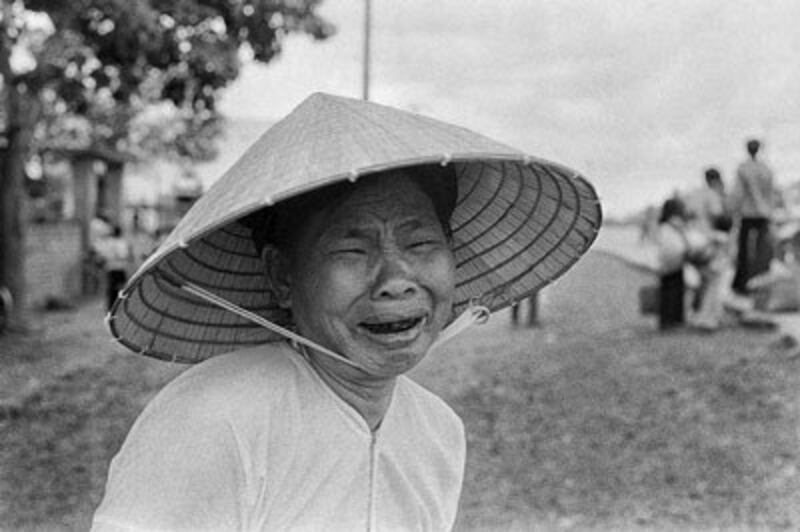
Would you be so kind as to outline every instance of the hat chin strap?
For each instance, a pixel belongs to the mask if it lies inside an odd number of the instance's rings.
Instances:
[[[240,316],[254,323],[283,336],[294,343],[300,344],[348,365],[360,369],[365,369],[349,359],[294,332],[270,321],[255,313],[233,303],[193,283],[187,282],[181,282],[180,288],[206,301]],[[442,330],[437,338],[430,347],[428,352],[432,351],[475,324],[484,324],[488,319],[491,313],[487,307],[473,303],[464,311],[452,322]]]
[[[456,336],[460,334],[475,324],[483,324],[487,322],[491,313],[487,307],[471,302],[469,306],[454,320],[442,330],[436,339],[429,348],[428,352],[433,351]]]
[[[225,299],[193,283],[187,282],[182,282],[180,288],[206,301],[240,316],[265,328],[283,336],[293,342],[301,344],[311,348],[330,357],[354,367],[361,368],[357,364],[342,356],[284,327],[278,325],[242,307],[232,303]]]

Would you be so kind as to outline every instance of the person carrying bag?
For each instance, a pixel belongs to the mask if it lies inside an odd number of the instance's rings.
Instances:
[[[677,198],[670,198],[664,202],[659,219],[658,234],[659,283],[658,288],[658,319],[659,329],[666,330],[680,326],[685,323],[685,310],[684,306],[685,292],[685,283],[683,273],[683,267],[688,255],[690,246],[683,229],[686,217],[685,208],[682,201]]]

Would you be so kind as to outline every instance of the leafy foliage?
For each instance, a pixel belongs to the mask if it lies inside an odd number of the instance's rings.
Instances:
[[[280,52],[284,37],[293,32],[306,33],[319,40],[333,34],[333,27],[315,13],[321,0],[75,0],[68,2],[53,0],[18,0],[14,3],[15,21],[5,20],[6,31],[33,59],[34,67],[14,74],[13,84],[42,98],[43,114],[37,137],[40,143],[50,147],[93,148],[126,152],[134,157],[154,154],[142,148],[141,138],[128,138],[129,127],[134,120],[141,126],[145,116],[156,116],[148,110],[155,105],[162,113],[171,110],[171,121],[179,123],[180,134],[159,135],[158,121],[146,130],[155,138],[142,144],[160,155],[205,159],[214,155],[213,140],[219,130],[216,101],[219,91],[240,74],[240,54],[249,52],[256,61],[268,62]],[[73,129],[80,124],[84,131],[78,135]],[[81,138],[83,146],[74,146],[75,138]]]
[[[165,156],[181,159],[206,159],[214,156],[214,140],[220,128],[215,103],[219,91],[238,76],[240,69],[239,53],[250,50],[255,60],[267,62],[280,52],[283,39],[292,32],[306,33],[319,40],[333,34],[333,27],[315,13],[320,0],[4,0],[0,1],[0,95],[4,103],[0,107],[1,147],[0,169],[0,284],[8,287],[16,301],[25,302],[25,270],[24,165],[30,154],[43,148],[77,150],[116,155],[117,159]],[[12,322],[23,323],[23,303],[16,306]],[[150,112],[155,106],[162,114]]]

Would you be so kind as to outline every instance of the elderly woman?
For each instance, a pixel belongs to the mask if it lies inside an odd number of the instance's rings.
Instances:
[[[112,464],[104,498],[95,515],[94,530],[446,530],[454,525],[463,475],[465,444],[462,422],[445,403],[403,375],[440,342],[491,311],[528,296],[569,267],[588,248],[598,229],[600,213],[593,190],[585,181],[557,165],[534,159],[466,130],[379,105],[317,93],[268,131],[190,211],[156,254],[132,278],[108,317],[111,331],[125,346],[147,355],[197,364],[167,385],[142,413]]]

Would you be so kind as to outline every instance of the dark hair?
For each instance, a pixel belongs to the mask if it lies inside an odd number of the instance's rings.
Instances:
[[[678,198],[669,198],[663,203],[658,222],[663,223],[667,221],[672,217],[677,216],[683,219],[686,219],[687,215],[685,206],[683,201]]]
[[[242,223],[251,229],[253,242],[259,255],[268,242],[284,252],[290,251],[298,238],[298,232],[303,226],[302,221],[314,214],[344,201],[354,189],[354,185],[349,181],[343,181],[282,201],[273,206],[259,210],[243,219]],[[449,221],[457,200],[457,188],[455,170],[452,164],[444,167],[438,164],[428,164],[399,169],[411,178],[432,201],[438,219],[447,237],[451,238],[451,230]],[[369,175],[360,179],[369,179]]]
[[[705,170],[705,177],[706,183],[710,185],[716,182],[721,182],[721,174],[715,167],[711,167]]]
[[[760,149],[761,143],[756,139],[749,139],[746,144],[748,153],[752,156],[756,155]]]

